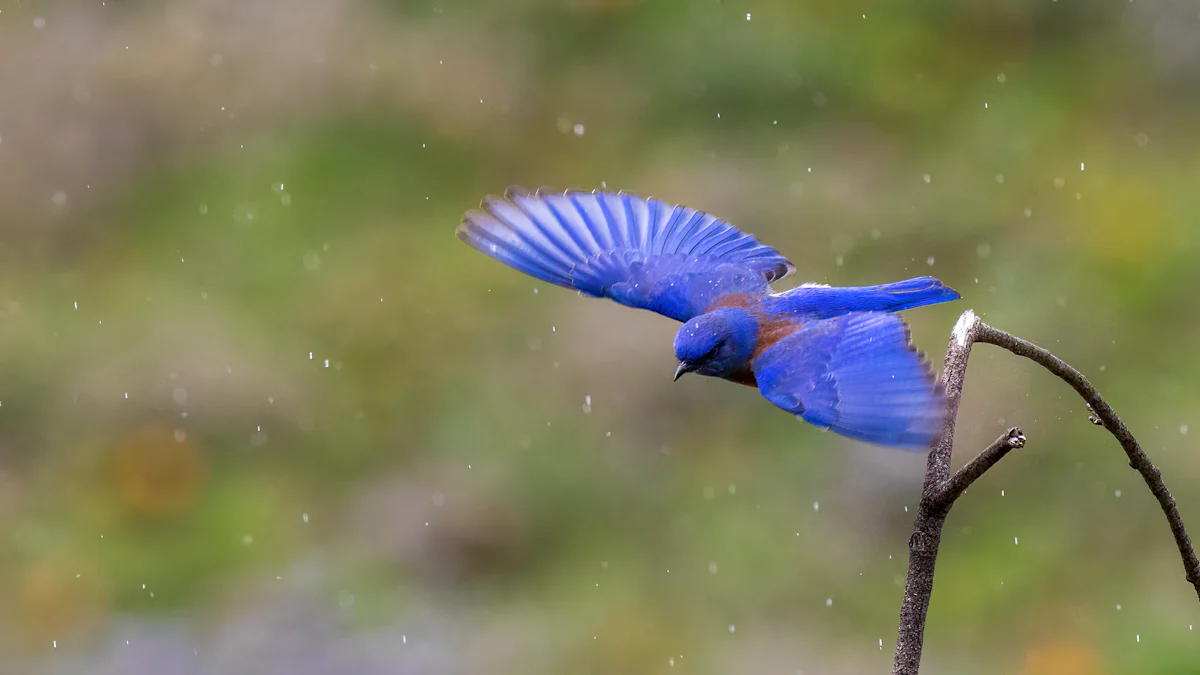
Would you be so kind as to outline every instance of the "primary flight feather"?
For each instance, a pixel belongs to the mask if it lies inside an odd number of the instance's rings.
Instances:
[[[930,276],[876,286],[836,288],[808,283],[781,293],[773,293],[770,284],[794,272],[794,266],[779,253],[729,224],[697,210],[622,193],[593,192],[527,193],[511,190],[503,197],[486,196],[480,209],[467,212],[456,235],[476,249],[527,275],[595,297],[606,297],[628,306],[654,311],[684,323],[673,342],[679,362],[675,377],[694,372],[757,387],[771,403],[815,425],[857,439],[892,446],[928,446],[940,429],[945,413],[945,399],[925,358],[911,346],[907,325],[893,312],[958,299],[958,293]]]

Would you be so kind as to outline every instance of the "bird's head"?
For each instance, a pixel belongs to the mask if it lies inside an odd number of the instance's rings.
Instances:
[[[728,377],[745,364],[754,350],[758,325],[752,313],[740,308],[722,308],[693,318],[684,324],[677,333],[674,343],[675,352],[679,362],[675,375],[676,380],[684,374],[690,372],[717,377]]]

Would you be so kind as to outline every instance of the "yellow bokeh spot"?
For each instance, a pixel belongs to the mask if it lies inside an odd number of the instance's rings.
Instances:
[[[1090,199],[1078,224],[1082,231],[1082,236],[1097,256],[1121,263],[1143,263],[1159,255],[1164,244],[1164,224],[1163,195],[1153,186],[1142,182],[1126,181],[1117,184]]]
[[[175,514],[193,502],[205,475],[202,458],[193,441],[183,432],[160,426],[152,426],[140,429],[119,440],[114,450],[112,467],[114,480],[121,499],[129,509],[145,515],[164,516]]]
[[[50,647],[53,640],[62,640],[85,634],[104,619],[107,600],[106,585],[95,568],[79,561],[57,560],[42,560],[26,568],[20,575],[13,617],[31,644],[41,647]]]
[[[1065,643],[1055,643],[1038,647],[1028,653],[1025,665],[1021,671],[1021,675],[1102,675],[1101,663],[1092,650],[1082,645]]]

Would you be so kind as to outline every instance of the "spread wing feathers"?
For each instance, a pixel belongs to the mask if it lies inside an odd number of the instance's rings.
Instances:
[[[622,193],[526,193],[510,190],[503,198],[487,196],[479,209],[467,213],[457,231],[458,237],[476,249],[528,275],[594,297],[607,297],[627,306],[649,309],[684,322],[705,310],[721,297],[733,293],[766,292],[770,283],[793,272],[793,265],[780,254],[729,224],[701,211]]]
[[[811,322],[766,350],[752,365],[761,391],[769,401],[813,424],[852,438],[887,445],[928,447],[941,428],[945,414],[945,397],[924,357],[910,345],[908,327],[897,315],[881,312],[859,312]]]

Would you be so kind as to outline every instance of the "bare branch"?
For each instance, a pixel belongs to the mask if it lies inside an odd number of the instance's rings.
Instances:
[[[1112,409],[1082,374],[1046,350],[979,321],[971,310],[961,316],[953,330],[940,383],[944,386],[947,398],[947,416],[941,432],[930,450],[922,496],[909,545],[909,569],[901,611],[892,675],[918,675],[924,632],[941,535],[949,510],[968,487],[1014,448],[1024,447],[1025,438],[1018,428],[1012,428],[951,477],[950,470],[955,427],[971,347],[976,342],[992,344],[1038,363],[1073,387],[1086,402],[1091,413],[1090,420],[1107,428],[1125,450],[1131,467],[1138,470],[1166,516],[1181,556],[1187,581],[1192,584],[1200,599],[1200,564],[1175,502],[1156,468]]]
[[[975,481],[1007,454],[1010,450],[1024,447],[1026,440],[1021,429],[1014,427],[995,440],[969,463],[960,469],[943,485],[935,505],[945,510]]]
[[[1139,472],[1150,491],[1158,501],[1167,519],[1183,562],[1186,580],[1193,585],[1200,600],[1200,564],[1173,497],[1164,482],[1159,469],[1152,463],[1135,438],[1100,394],[1081,373],[1046,350],[1032,343],[979,322],[974,340],[998,346],[1038,363],[1067,383],[1086,401],[1094,416],[1119,442],[1129,459],[1130,466]]]
[[[979,322],[972,311],[966,311],[955,325],[947,350],[940,385],[944,387],[947,400],[947,414],[941,431],[929,452],[923,492],[909,545],[909,566],[901,612],[893,670],[893,675],[916,675],[919,670],[927,612],[932,592],[934,575],[941,535],[949,505],[939,506],[938,500],[943,484],[949,479],[953,441],[961,394],[975,330]]]

